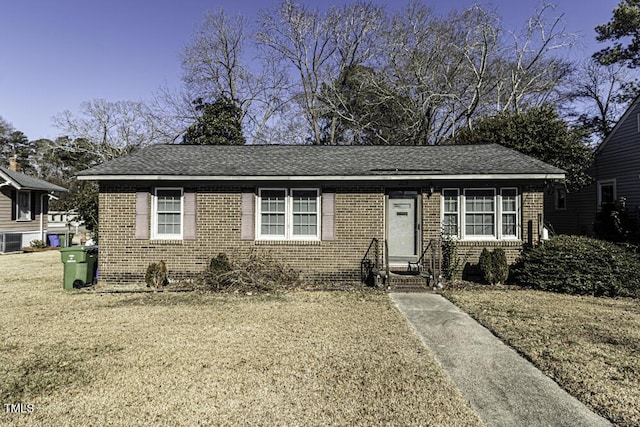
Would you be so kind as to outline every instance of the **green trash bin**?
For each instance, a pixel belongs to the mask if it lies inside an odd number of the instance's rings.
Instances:
[[[64,265],[64,270],[63,289],[69,289],[77,288],[93,284],[97,265],[98,246],[73,246],[60,249],[62,261]]]

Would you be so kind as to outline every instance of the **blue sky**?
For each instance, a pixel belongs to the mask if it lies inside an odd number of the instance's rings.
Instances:
[[[149,99],[159,86],[180,87],[180,70],[179,53],[192,37],[205,12],[223,9],[232,14],[241,13],[252,20],[260,9],[273,7],[280,2],[253,0],[107,0],[15,0],[4,2],[0,10],[0,115],[32,139],[57,137],[61,134],[52,124],[51,117],[65,110],[76,111],[81,102],[101,98],[111,101]],[[583,48],[577,48],[573,55],[577,58],[586,58],[601,47],[595,41],[594,27],[609,20],[619,0],[555,0],[556,12],[563,13],[567,31],[582,35]],[[502,17],[507,28],[522,26],[526,17],[531,16],[540,2],[532,0],[507,0],[481,1],[467,0],[423,0],[441,14],[453,9],[463,9],[475,3],[492,5]],[[302,0],[306,5],[324,7],[329,4],[342,4],[346,1],[326,1]],[[377,1],[393,9],[406,5],[409,0]]]

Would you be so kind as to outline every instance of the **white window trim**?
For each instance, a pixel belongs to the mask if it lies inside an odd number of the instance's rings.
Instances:
[[[602,205],[602,187],[604,186],[613,185],[613,201],[617,200],[617,183],[615,178],[612,179],[600,180],[597,181],[597,205],[599,210]]]
[[[158,187],[154,188],[152,200],[152,222],[151,220],[152,227],[151,240],[183,240],[184,230],[184,188],[180,187]],[[157,196],[158,191],[164,191],[162,190],[176,191],[180,191],[180,234],[160,234],[157,230],[158,223]]]
[[[520,195],[518,189],[515,187],[502,187],[497,198],[497,209],[499,217],[499,222],[497,225],[498,229],[496,230],[497,234],[499,240],[517,240],[521,237],[519,236],[521,212],[520,204]],[[516,205],[515,216],[516,214],[515,225],[515,235],[502,235],[502,214],[503,216],[502,207],[502,193],[506,190],[511,190],[515,191],[516,197],[515,203]]]
[[[461,200],[460,195],[460,188],[443,188],[441,192],[442,197],[441,198],[441,219],[442,229],[444,232],[444,223],[445,213],[450,213],[445,211],[445,198],[444,193],[448,191],[455,191],[457,200],[457,226],[458,234],[454,235],[447,236],[453,238],[459,238],[461,230],[461,209],[460,204]]]
[[[19,190],[16,192],[15,209],[16,215],[15,213],[16,222],[27,222],[32,221],[32,211],[33,207],[31,202],[32,198],[31,191],[27,190]],[[20,218],[20,194],[26,194],[27,196],[28,208],[26,218]]]
[[[497,234],[499,225],[497,218],[499,218],[498,211],[498,202],[495,188],[464,188],[459,205],[461,213],[461,219],[460,217],[461,226],[459,230],[462,240],[484,241],[487,240],[497,240]],[[493,215],[494,217],[494,235],[466,235],[466,196],[468,191],[493,191],[494,209]]]
[[[300,188],[296,187],[290,188],[281,188],[265,187],[259,188],[257,193],[255,210],[256,214],[256,232],[257,240],[274,241],[281,241],[285,240],[298,241],[321,241],[321,194],[319,188]],[[266,235],[262,234],[262,219],[261,200],[263,191],[285,191],[285,232],[284,236],[280,235]],[[316,191],[316,227],[317,233],[314,235],[293,235],[293,191]]]
[[[463,241],[516,241],[521,239],[521,223],[522,219],[521,204],[521,195],[518,187],[504,187],[500,188],[463,188],[461,192],[459,188],[443,188],[441,195],[441,224],[443,224],[444,218],[444,191],[456,191],[458,195],[458,236],[450,236]],[[494,203],[494,235],[466,235],[466,195],[467,191],[475,191],[477,190],[489,190],[493,191]],[[515,190],[516,194],[516,235],[502,235],[502,192],[505,190]]]

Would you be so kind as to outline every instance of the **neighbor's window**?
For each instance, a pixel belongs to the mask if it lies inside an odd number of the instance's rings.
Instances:
[[[608,180],[598,181],[598,207],[599,207],[605,204],[610,204],[615,202],[616,198],[616,180],[614,179]]]
[[[153,217],[154,221],[153,228],[154,234],[153,238],[160,239],[182,239],[183,209],[183,188],[156,188],[154,198],[154,213]]]
[[[21,221],[26,221],[31,220],[31,193],[28,191],[17,191],[16,210],[16,220]]]
[[[443,189],[443,225],[442,223],[443,233],[447,236],[458,236],[459,202],[459,189]]]
[[[495,236],[495,192],[493,189],[489,190],[465,190],[464,196],[465,198],[465,235],[468,237],[474,237]]]
[[[319,239],[319,189],[260,189],[258,193],[258,226],[259,238],[275,240],[281,239],[286,240]]]
[[[558,210],[566,210],[566,201],[567,203],[566,196],[567,198],[566,190],[565,188],[555,188],[554,197],[555,209]]]

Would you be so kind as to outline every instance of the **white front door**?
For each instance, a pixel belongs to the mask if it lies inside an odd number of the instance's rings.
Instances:
[[[411,261],[415,260],[417,254],[416,239],[416,198],[388,198],[388,248],[390,261]]]

